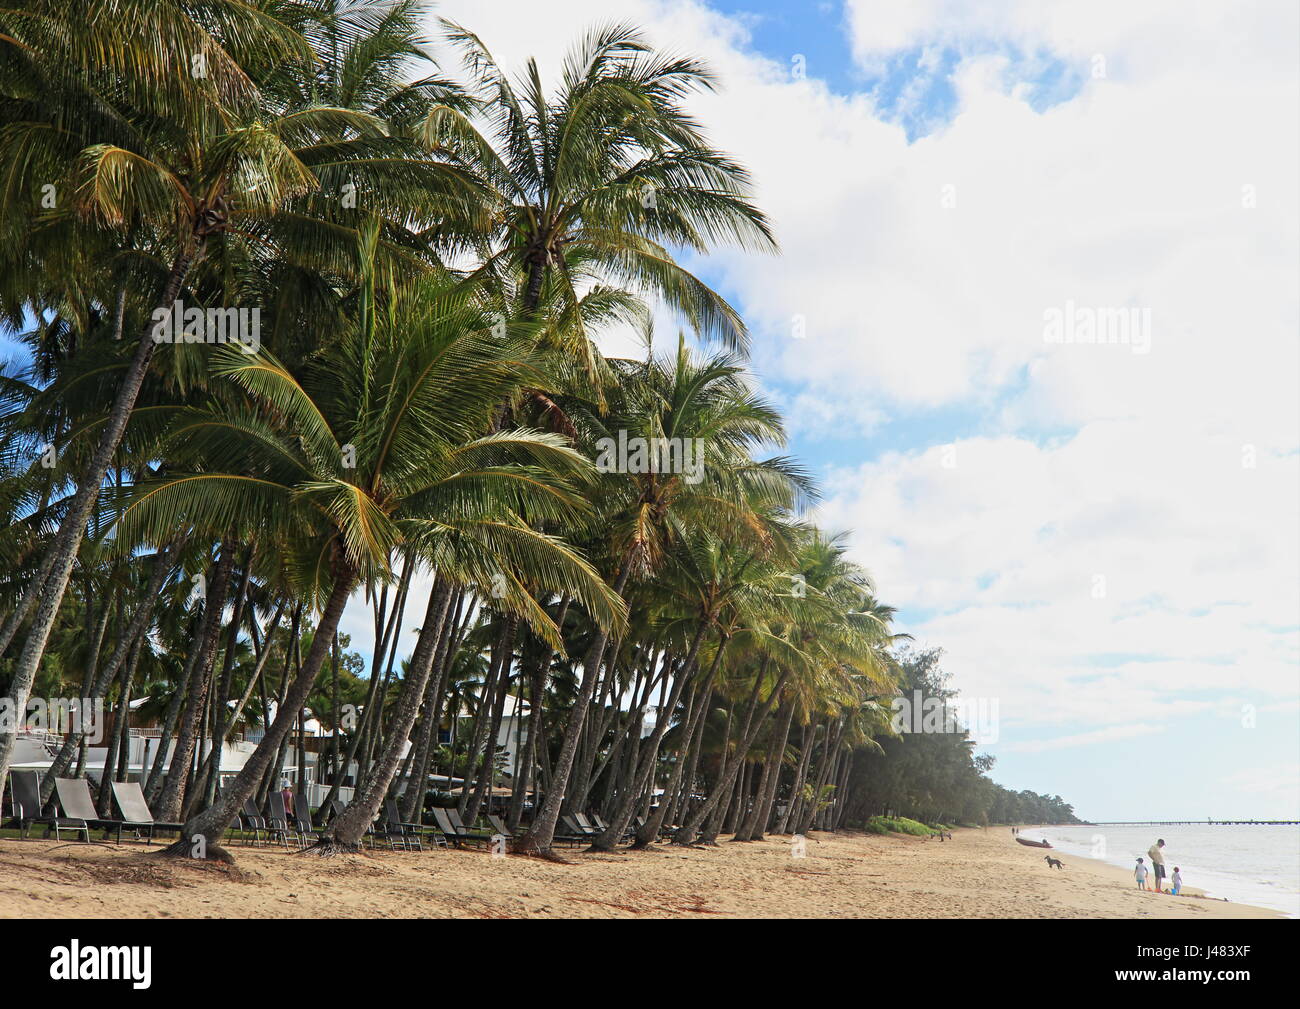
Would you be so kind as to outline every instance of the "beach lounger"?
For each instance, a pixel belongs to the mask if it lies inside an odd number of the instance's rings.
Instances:
[[[385,807],[374,820],[369,831],[372,847],[376,846],[378,842],[386,842],[393,851],[400,847],[404,850],[423,850],[420,834],[401,822],[392,799],[385,801]]]
[[[305,838],[310,837],[313,841],[319,838],[320,831],[314,827],[310,807],[305,794],[294,794],[295,814],[298,832]]]
[[[435,821],[442,832],[454,844],[459,846],[459,842],[465,840],[485,843],[490,840],[490,835],[470,831],[460,822],[457,810],[441,807],[435,807],[433,811]]]
[[[88,828],[92,827],[104,830],[105,838],[110,833],[115,833],[116,842],[120,844],[123,822],[103,819],[99,815],[89,790],[88,782],[84,779],[55,778],[55,792],[58,805],[67,820],[84,824]]]
[[[270,835],[279,839],[284,848],[289,848],[290,837],[300,849],[305,846],[303,839],[296,826],[296,818],[292,823],[283,796],[279,791],[274,791],[268,796],[269,816],[266,822]]]
[[[437,829],[423,824],[403,821],[401,819],[396,799],[391,797],[385,800],[384,814],[390,826],[394,825],[419,840],[429,841],[436,846],[445,847],[447,843],[444,835]]]
[[[590,814],[590,821],[602,834],[609,829],[609,824],[600,816],[596,814]],[[631,824],[622,832],[621,839],[625,841],[631,838],[635,832],[635,828]]]
[[[111,782],[113,796],[125,826],[136,831],[138,837],[143,832],[146,838],[146,843],[151,843],[156,829],[180,832],[183,828],[183,824],[158,822],[154,819],[138,782]]]
[[[76,835],[80,832],[89,843],[89,826],[82,821],[55,816],[43,816],[40,800],[41,780],[39,771],[11,771],[10,776],[10,790],[15,818],[19,825],[21,836],[26,839],[33,823],[46,826],[46,838],[53,831],[57,840],[61,840],[61,832],[66,830]]]
[[[573,814],[559,816],[559,821],[569,835],[580,837],[595,837],[599,832],[589,824],[584,825]]]
[[[253,836],[253,843],[260,843],[264,834],[269,835],[269,829],[266,821],[257,810],[252,797],[245,800],[242,812],[239,815],[242,831],[245,835],[244,840],[245,844],[250,843],[247,836],[250,832]]]

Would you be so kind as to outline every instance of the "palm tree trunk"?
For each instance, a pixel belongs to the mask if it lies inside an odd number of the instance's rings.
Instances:
[[[50,549],[52,558],[47,579],[42,588],[25,644],[15,668],[10,688],[14,710],[25,712],[33,683],[68,584],[72,569],[105,476],[121,441],[143,383],[155,345],[152,335],[154,324],[152,318],[142,329],[133,358],[120,384],[94,454],[65,513]],[[174,260],[158,306],[159,310],[170,311],[178,296],[183,282],[192,265],[202,254],[204,243],[201,237],[195,245],[185,244]],[[0,783],[6,780],[17,736],[13,733],[0,733]]]
[[[182,709],[197,662],[201,643],[201,633],[195,628],[191,647],[180,680],[176,685],[164,716],[159,745],[144,791],[148,804],[152,807],[156,802],[163,783],[169,746]],[[200,629],[203,622],[201,618],[198,622]]]
[[[459,591],[454,594],[455,602],[454,611],[450,603],[434,658],[435,675],[431,680],[425,696],[425,714],[415,746],[418,756],[413,772],[408,779],[400,811],[404,821],[422,823],[431,756],[437,741],[442,709],[441,703],[451,665],[459,646],[461,637],[468,625],[472,612],[464,612],[465,592]]]
[[[636,768],[632,785],[622,795],[617,808],[609,820],[609,827],[591,844],[591,850],[612,851],[625,832],[634,814],[637,801],[653,778],[653,773],[658,761],[659,746],[667,728],[671,713],[676,708],[685,685],[694,672],[707,623],[702,620],[690,644],[687,657],[674,681],[667,707],[661,709],[650,739],[642,747],[641,762]],[[715,674],[723,649],[721,643],[709,674],[710,683]],[[663,675],[667,676],[670,656],[665,652]],[[632,728],[639,735],[641,728],[639,718]]]
[[[731,761],[720,786],[714,789],[709,797],[686,821],[674,836],[673,843],[679,845],[690,845],[694,842],[700,825],[713,810],[724,793],[730,795],[730,789],[744,761],[744,757],[779,695],[789,675],[789,670],[783,670],[761,710],[746,727],[735,760]]]
[[[186,784],[200,723],[206,704],[213,663],[218,645],[223,613],[231,571],[234,563],[233,544],[224,542],[205,599],[203,628],[200,638],[201,643],[195,668],[191,676],[190,696],[181,721],[175,749],[156,816],[161,822],[174,822],[179,819],[184,801]]]
[[[112,795],[111,782],[124,780],[122,769],[129,761],[129,737],[131,692],[136,670],[144,645],[138,638],[123,673],[117,708],[117,718],[114,727],[114,736],[106,753],[96,805],[100,815],[106,818],[111,815]]]
[[[180,839],[164,851],[170,855],[194,857],[197,853],[194,844],[201,835],[204,840],[205,856],[210,860],[233,861],[220,847],[219,841],[231,822],[257,788],[310,693],[329,652],[331,642],[356,581],[355,571],[348,562],[340,557],[335,560],[334,584],[315,631],[311,648],[269,730],[234,780],[215,804],[186,823]]]
[[[251,574],[249,567],[252,556],[251,546],[244,551],[240,584],[235,596],[218,689],[212,706],[213,714],[212,740],[207,767],[204,804],[211,805],[215,798],[220,776],[220,765],[224,741],[228,733],[232,720],[229,704],[235,655]]]
[[[536,854],[549,853],[553,844],[554,834],[587,712],[600,672],[608,637],[606,632],[598,629],[583,662],[584,679],[568,719],[565,734],[543,805],[526,834],[515,843],[514,850],[521,853]],[[628,558],[624,558],[614,585],[614,591],[621,599],[631,572],[631,565]]]
[[[780,728],[775,732],[766,758],[756,792],[754,803],[748,814],[739,826],[733,839],[737,841],[760,841],[767,821],[767,810],[770,802],[769,793],[774,795],[781,757],[784,751],[795,707],[793,701],[785,704],[785,716]]]
[[[714,682],[730,637],[724,633],[720,640],[708,673],[704,681],[695,688],[696,705],[683,727],[682,744],[678,748],[678,756],[658,807],[638,831],[632,846],[633,850],[643,850],[657,840],[677,791],[685,777],[689,791],[691,775],[685,775],[686,764],[694,760],[687,754],[698,753],[698,736],[702,738]],[[658,751],[652,747],[647,755],[652,757],[647,787],[653,790],[654,776],[653,769],[657,765]],[[676,705],[671,704],[659,714],[665,726]],[[657,720],[656,731],[660,727]]]
[[[356,850],[387,795],[428,683],[438,642],[441,637],[452,593],[451,585],[440,577],[435,577],[425,616],[403,689],[395,708],[383,751],[372,765],[350,804],[312,848],[321,854]]]
[[[498,674],[498,688],[485,743],[483,768],[478,784],[464,814],[464,823],[473,826],[488,789],[492,783],[495,771],[496,747],[503,715],[505,700],[508,695],[510,676],[518,618],[512,615],[506,618],[500,645],[501,655]]]

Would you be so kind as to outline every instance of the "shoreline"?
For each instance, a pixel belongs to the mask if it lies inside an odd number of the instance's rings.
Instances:
[[[771,836],[762,841],[691,850],[659,845],[646,853],[591,854],[563,851],[567,865],[519,857],[495,859],[480,849],[366,853],[325,859],[269,848],[234,848],[235,868],[157,857],[158,846],[62,843],[40,840],[0,840],[0,918],[185,918],[298,917],[675,918],[719,917],[804,918],[1286,918],[1279,911],[1189,894],[1181,897],[1138,891],[1126,870],[1090,859],[1056,852],[1065,869],[1048,869],[1040,850],[1017,845],[1006,827],[958,829],[952,840],[848,833],[810,835],[804,858],[793,858],[790,838]]]

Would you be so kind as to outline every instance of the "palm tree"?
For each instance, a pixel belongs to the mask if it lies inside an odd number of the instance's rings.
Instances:
[[[757,506],[786,507],[811,489],[799,468],[783,458],[755,461],[749,453],[762,444],[779,444],[785,436],[777,414],[748,389],[740,363],[726,354],[695,360],[681,337],[674,358],[627,365],[619,393],[625,401],[602,419],[594,409],[579,410],[576,403],[569,409],[592,443],[602,440],[605,448],[641,437],[649,444],[676,444],[680,450],[698,449],[698,468],[662,466],[647,459],[646,467],[614,467],[603,483],[601,546],[614,591],[623,596],[633,573],[644,576],[659,569],[669,548],[692,526],[761,541],[765,531],[754,510]],[[583,685],[571,710],[547,797],[528,833],[516,844],[517,850],[543,852],[550,848],[587,711],[602,667],[608,636],[598,631],[585,652]]]
[[[91,250],[103,244],[83,237],[100,228],[134,237],[142,228],[155,236],[141,251],[170,263],[149,295],[157,311],[170,311],[190,270],[211,236],[225,228],[232,198],[264,207],[310,187],[310,174],[261,123],[257,90],[241,65],[309,58],[305,42],[271,17],[219,0],[215,18],[196,18],[186,4],[171,2],[111,4],[88,1],[71,4],[35,3],[25,16],[5,16],[0,41],[17,66],[8,72],[6,128],[0,150],[7,206],[30,208],[33,201],[18,188],[42,177],[71,198],[56,208],[54,229],[31,229],[35,241],[19,243],[13,258],[27,276],[64,258],[49,251],[51,241]],[[19,609],[35,609],[11,688],[16,702],[25,705],[89,518],[127,425],[154,350],[153,317],[141,330],[92,457],[81,475],[52,543],[45,581],[32,580]],[[0,737],[0,779],[7,770],[13,736]],[[176,74],[177,57],[193,57],[194,74]],[[239,184],[252,188],[238,197],[231,191]]]
[[[699,126],[681,107],[683,97],[715,86],[712,72],[698,60],[654,53],[637,30],[625,24],[591,30],[566,58],[557,91],[547,95],[536,61],[528,61],[517,90],[478,36],[454,23],[443,20],[449,42],[463,54],[471,92],[479,103],[479,116],[449,107],[439,108],[426,122],[428,139],[472,171],[495,196],[494,228],[488,236],[472,236],[480,261],[475,274],[494,278],[503,290],[517,290],[519,310],[530,316],[545,304],[569,319],[592,283],[653,294],[684,315],[696,332],[740,350],[746,344],[746,328],[732,306],[674,261],[674,247],[703,252],[722,242],[773,252],[776,245],[765,217],[748,201],[749,175],[741,166],[709,146]],[[581,355],[594,354],[583,340]]]
[[[202,833],[212,847],[262,778],[314,684],[351,590],[360,581],[391,577],[391,556],[405,544],[415,548],[446,576],[486,585],[500,570],[507,572],[503,602],[545,626],[545,613],[519,587],[511,572],[538,568],[538,577],[569,586],[607,627],[618,622],[621,609],[593,586],[586,564],[553,539],[534,532],[526,518],[565,521],[581,505],[570,484],[588,469],[588,462],[553,436],[518,430],[484,435],[496,406],[534,366],[524,340],[497,341],[465,292],[429,283],[411,290],[391,317],[364,313],[350,332],[295,375],[267,352],[251,357],[231,348],[219,355],[216,373],[241,393],[203,408],[179,408],[163,447],[176,469],[140,485],[118,526],[124,541],[156,541],[179,522],[199,534],[273,541],[279,546],[297,594],[320,609],[311,645],[265,737],[218,802],[186,824],[186,839]],[[189,841],[182,841],[174,852],[189,852]]]
[[[455,104],[451,89],[425,79],[412,85],[400,81],[405,60],[413,55],[415,5],[368,4],[339,13],[332,4],[282,10],[312,26],[316,42],[332,42],[323,65],[301,34],[269,17],[223,1],[216,23],[228,26],[230,38],[216,36],[191,17],[185,4],[163,2],[134,32],[155,29],[170,45],[186,41],[202,60],[198,86],[177,89],[131,78],[119,105],[105,112],[95,97],[109,74],[153,73],[160,53],[144,49],[134,33],[129,45],[102,9],[111,5],[87,3],[89,21],[105,31],[87,50],[75,43],[42,51],[55,65],[31,56],[25,128],[6,132],[0,163],[23,168],[8,174],[12,186],[43,172],[76,198],[13,257],[26,269],[48,269],[65,245],[95,248],[102,230],[121,236],[116,258],[157,263],[162,294],[154,296],[152,278],[140,293],[145,321],[97,439],[44,562],[44,581],[33,579],[19,607],[19,619],[36,608],[13,682],[16,698],[24,701],[55,618],[88,517],[125,432],[154,354],[157,314],[171,311],[187,280],[208,305],[230,305],[240,292],[229,284],[232,260],[255,278],[275,274],[282,325],[295,318],[284,293],[303,289],[284,283],[284,272],[345,273],[352,239],[367,220],[392,221],[379,242],[389,273],[428,268],[434,260],[413,254],[421,239],[410,229],[450,211],[473,216],[474,186],[462,171],[431,159],[404,126],[434,103]],[[44,103],[34,93],[43,73],[65,86]],[[123,45],[122,66],[103,67],[96,53]],[[367,193],[358,209],[339,197],[347,185]],[[368,107],[329,105],[320,90]],[[62,128],[69,112],[87,110],[70,130]],[[0,740],[0,773],[7,759],[7,744]],[[219,261],[205,277],[205,257]],[[125,298],[125,280],[111,279]],[[16,205],[23,194],[6,192]]]

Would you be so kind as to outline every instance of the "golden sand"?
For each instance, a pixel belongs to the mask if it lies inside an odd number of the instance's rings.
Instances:
[[[1049,869],[1041,851],[1017,845],[1006,828],[958,830],[951,842],[892,835],[814,834],[806,842],[806,857],[794,858],[788,837],[694,849],[658,846],[649,852],[607,855],[563,852],[567,866],[521,857],[495,858],[481,850],[370,853],[326,859],[269,848],[232,847],[237,865],[233,868],[158,857],[157,846],[62,843],[40,840],[0,840],[0,918],[210,918],[521,917],[544,918],[665,917],[861,918],[1255,918],[1282,917],[1275,912],[1225,901],[1139,892],[1127,870],[1062,854],[1063,870]]]

